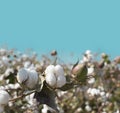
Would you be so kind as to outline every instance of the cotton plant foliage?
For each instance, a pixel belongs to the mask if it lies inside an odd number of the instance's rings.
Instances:
[[[13,49],[8,49],[0,48],[0,113],[46,113],[50,112],[51,113],[120,113],[120,107],[119,109],[120,104],[119,99],[120,101],[120,56],[115,57],[117,58],[111,59],[106,53],[102,53],[97,55],[89,50],[86,50],[83,55],[77,57],[80,57],[78,61],[74,63],[70,62],[60,62],[62,61],[56,49],[51,52],[49,57],[44,55],[40,58],[35,52],[31,51],[27,53],[22,53]]]

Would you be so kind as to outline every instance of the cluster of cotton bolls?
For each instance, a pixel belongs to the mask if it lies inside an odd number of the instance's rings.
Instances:
[[[101,98],[105,100],[104,101],[108,99],[106,98],[110,98],[111,95],[110,94],[105,92],[103,87],[98,86],[100,87],[96,88],[89,88],[87,91],[87,92],[89,95],[90,96],[94,96],[92,97],[98,96],[103,97]]]
[[[22,113],[33,112],[40,113],[38,112],[47,113],[48,111],[52,111],[55,106],[53,102],[54,98],[51,103],[50,99],[54,97],[54,96],[48,93],[55,94],[55,102],[60,113],[81,113],[85,112],[90,113],[119,113],[120,111],[119,107],[120,93],[120,57],[117,57],[112,61],[107,54],[103,53],[100,57],[96,58],[95,54],[89,50],[85,51],[84,55],[78,64],[76,62],[75,67],[77,64],[77,74],[72,72],[74,71],[70,68],[75,66],[74,64],[62,62],[56,60],[58,54],[54,50],[52,53],[52,58],[48,58],[48,56],[43,55],[43,59],[39,60],[37,54],[33,52],[23,53],[17,51],[12,49],[12,50],[0,48],[0,113],[5,112],[18,112]],[[38,95],[36,99],[35,96],[36,91],[40,93],[40,96]],[[38,97],[38,100],[41,102],[36,102]],[[43,89],[45,88],[45,91],[41,90]],[[49,107],[52,106],[53,108]]]
[[[1,48],[0,51],[0,90],[4,90],[0,92],[3,93],[5,92],[5,90],[9,92],[12,96],[12,98],[14,98],[18,96],[22,88],[20,84],[24,83],[25,87],[30,88],[28,89],[33,89],[36,85],[38,82],[38,74],[36,70],[40,67],[40,64],[37,59],[37,56],[34,52],[31,56],[27,54],[23,54],[17,51],[13,50],[5,49]],[[13,103],[9,102],[10,104],[7,105],[14,105]],[[3,105],[1,105],[1,110],[3,109]],[[1,96],[0,100],[0,102],[2,98]],[[7,93],[6,91],[6,95],[7,96]],[[8,98],[6,97],[6,99]]]

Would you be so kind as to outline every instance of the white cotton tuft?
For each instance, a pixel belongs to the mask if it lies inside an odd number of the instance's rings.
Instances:
[[[11,65],[9,63],[9,58],[5,56],[2,57],[2,62],[7,66]]]
[[[94,71],[94,67],[90,67],[89,69],[88,67],[88,73],[86,74],[91,75]]]
[[[46,81],[51,87],[55,87],[56,83],[56,78],[53,73],[50,73],[46,74]]]
[[[64,75],[60,75],[59,77],[58,75],[57,82],[57,87],[59,87],[59,88],[63,86],[64,84],[65,86],[66,80],[66,79]]]
[[[27,81],[26,82],[27,87],[31,89],[33,89],[36,85],[38,82],[38,73],[34,70],[29,70],[28,73],[29,76]]]
[[[8,103],[10,96],[7,91],[3,90],[0,90],[0,105],[6,105]]]
[[[89,84],[94,84],[95,82],[95,78],[90,78],[88,81]]]
[[[46,68],[45,73],[46,77],[46,81],[48,84],[49,85],[52,87],[57,88],[59,88],[63,86],[64,84],[65,86],[66,80],[66,79],[64,75],[64,71],[62,67],[59,65],[53,66],[55,65],[50,65]]]
[[[27,69],[21,68],[23,69],[20,69],[17,75],[17,79],[19,83],[21,83],[25,82],[25,84],[28,88],[33,89],[36,85],[38,82],[38,73],[34,70]]]
[[[7,52],[7,50],[2,48],[0,50],[0,55],[2,55],[2,56],[6,54]]]
[[[62,75],[64,75],[64,72],[63,67],[59,66],[61,65],[57,65],[53,68],[55,68],[55,71],[57,76]]]
[[[28,78],[29,76],[27,70],[23,68],[22,68],[18,71],[17,78],[18,82],[21,83],[25,82]]]
[[[86,105],[85,108],[86,111],[89,112],[92,110],[90,106],[88,105]]]
[[[54,65],[50,65],[46,68],[45,73],[45,74],[52,73],[54,73],[55,69],[54,71]]]

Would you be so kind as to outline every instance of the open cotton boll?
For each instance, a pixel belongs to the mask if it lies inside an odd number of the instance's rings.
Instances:
[[[23,54],[21,58],[22,58],[23,61],[25,61],[29,59],[29,56],[25,54]]]
[[[31,62],[29,61],[27,61],[23,63],[24,67],[27,68],[31,65]]]
[[[88,73],[87,74],[89,75],[93,73],[94,71],[94,67],[90,67],[89,69],[88,67]]]
[[[12,74],[14,72],[13,68],[7,68],[7,70],[5,72],[5,76],[9,76],[11,72]]]
[[[95,83],[95,78],[90,78],[88,81],[89,84],[91,84]]]
[[[46,75],[46,81],[51,87],[55,87],[56,83],[56,78],[54,74],[53,73],[49,73],[47,74]]]
[[[35,87],[38,81],[38,73],[34,70],[28,70],[28,76],[29,76],[27,81],[26,82],[27,87],[31,89]]]
[[[45,73],[45,74],[52,73],[56,72],[55,71],[55,69],[54,65],[50,65],[46,68]]]
[[[59,87],[59,88],[66,84],[66,79],[64,75],[61,75],[57,77],[57,86],[55,87]]]
[[[8,52],[6,49],[2,48],[0,50],[0,55],[3,56],[7,54]]]
[[[64,72],[63,67],[59,66],[61,65],[57,65],[53,68],[55,68],[55,72],[57,76],[60,75],[64,75]]]
[[[18,71],[17,77],[17,81],[20,83],[22,83],[27,80],[29,75],[28,76],[28,71],[26,69],[22,68]]]
[[[66,79],[64,75],[64,71],[62,67],[59,65],[53,66],[55,65],[50,65],[46,68],[45,73],[46,77],[46,81],[50,86],[55,88],[62,87],[64,84],[65,86],[66,80]]]
[[[6,105],[8,103],[10,96],[7,91],[3,90],[0,90],[0,105]]]
[[[9,63],[9,58],[5,56],[2,57],[2,62],[7,66],[11,65]]]

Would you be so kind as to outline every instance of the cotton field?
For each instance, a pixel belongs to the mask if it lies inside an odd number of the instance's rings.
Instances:
[[[0,48],[0,113],[120,113],[120,57],[118,56],[112,60],[106,53],[102,53],[97,55],[89,50],[86,50],[82,56],[79,60],[73,63],[63,62],[59,56],[58,52],[54,50],[48,56],[44,55],[40,58],[35,52],[27,53],[22,53],[12,49],[8,49]]]

